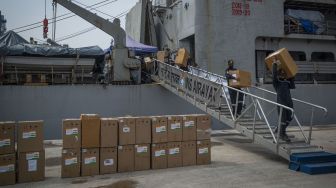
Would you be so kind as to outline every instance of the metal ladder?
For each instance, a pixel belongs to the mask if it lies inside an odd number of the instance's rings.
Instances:
[[[317,109],[327,113],[327,109],[323,107],[304,101],[297,99],[292,100],[311,107],[312,111],[309,129],[305,131],[293,109],[252,93],[251,89],[269,93],[269,94],[276,95],[274,92],[258,87],[252,87],[248,89],[241,90],[228,86],[225,77],[201,69],[189,67],[190,71],[184,71],[179,68],[157,61],[152,72],[152,79],[171,92],[179,96],[193,105],[225,124],[237,130],[250,139],[255,143],[259,144],[286,159],[290,161],[290,155],[294,153],[302,153],[323,151],[322,147],[310,144],[312,132],[314,114]],[[284,109],[291,111],[293,115],[293,121],[299,127],[297,135],[289,135],[292,141],[288,143],[279,139],[279,130],[277,134],[273,134],[273,129],[280,126],[281,121],[280,117]],[[234,112],[232,106],[238,106],[238,93],[244,94],[243,106],[245,106],[240,115],[237,115],[237,107]],[[227,90],[233,90],[237,92],[235,104],[232,104]],[[273,110],[266,111],[270,106]],[[277,112],[276,108],[279,108],[279,115]]]

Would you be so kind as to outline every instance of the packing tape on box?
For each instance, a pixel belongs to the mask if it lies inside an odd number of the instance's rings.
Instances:
[[[78,161],[77,157],[73,157],[75,158],[71,158],[65,159],[65,166],[74,165],[72,164],[77,164],[78,162]]]
[[[8,165],[0,166],[0,173],[14,172],[15,168],[15,165],[14,164],[10,164]]]
[[[12,140],[8,139],[2,139],[4,140],[0,140],[0,147],[3,147],[10,146],[10,141]]]

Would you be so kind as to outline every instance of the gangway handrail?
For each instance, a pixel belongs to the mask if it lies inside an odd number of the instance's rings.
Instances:
[[[328,112],[327,108],[323,107],[319,105],[314,104],[309,102],[294,98],[291,99],[297,102],[305,104],[319,109],[324,111],[325,112],[325,116]],[[265,92],[267,92],[274,95],[277,95],[276,92],[270,91],[266,89],[254,86],[250,86],[253,88],[264,91]]]

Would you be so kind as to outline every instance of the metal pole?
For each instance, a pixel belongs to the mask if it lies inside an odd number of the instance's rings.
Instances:
[[[255,129],[256,119],[257,107],[255,103],[254,105],[255,108],[254,113],[253,127],[253,135],[252,140],[254,143],[255,139]]]
[[[281,126],[281,121],[282,117],[283,109],[284,108],[280,107],[280,111],[278,121],[278,126],[277,139],[276,144],[277,148],[277,152],[278,154],[279,144],[280,132],[281,128],[282,124]]]
[[[309,134],[308,141],[309,145],[311,143],[312,131],[313,122],[314,114],[314,108],[312,107],[311,115],[310,124]]]
[[[237,116],[238,104],[238,102],[240,92],[238,91],[236,91],[236,97],[235,110],[235,115],[234,113],[236,119]]]

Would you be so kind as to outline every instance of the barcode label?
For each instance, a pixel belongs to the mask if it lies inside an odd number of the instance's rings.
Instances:
[[[36,131],[31,131],[29,132],[24,132],[22,133],[22,137],[23,139],[36,138],[36,134],[37,136]]]
[[[66,135],[78,135],[78,131],[79,133],[78,128],[72,128],[70,129],[66,129]]]
[[[155,157],[165,156],[165,150],[158,150],[156,151],[155,152]]]
[[[171,129],[173,130],[182,128],[181,127],[181,123],[173,123],[172,125],[171,123]]]
[[[192,127],[196,124],[195,123],[194,121],[186,121],[185,123],[184,121],[184,126],[187,127]]]
[[[72,165],[73,164],[77,164],[78,160],[77,161],[77,157],[73,157],[75,158],[70,158],[65,160],[65,166]]]
[[[2,139],[4,140],[0,140],[0,147],[10,146],[10,139]]]
[[[158,126],[160,127],[156,127],[156,133],[159,133],[167,131],[166,130],[166,126]]]

